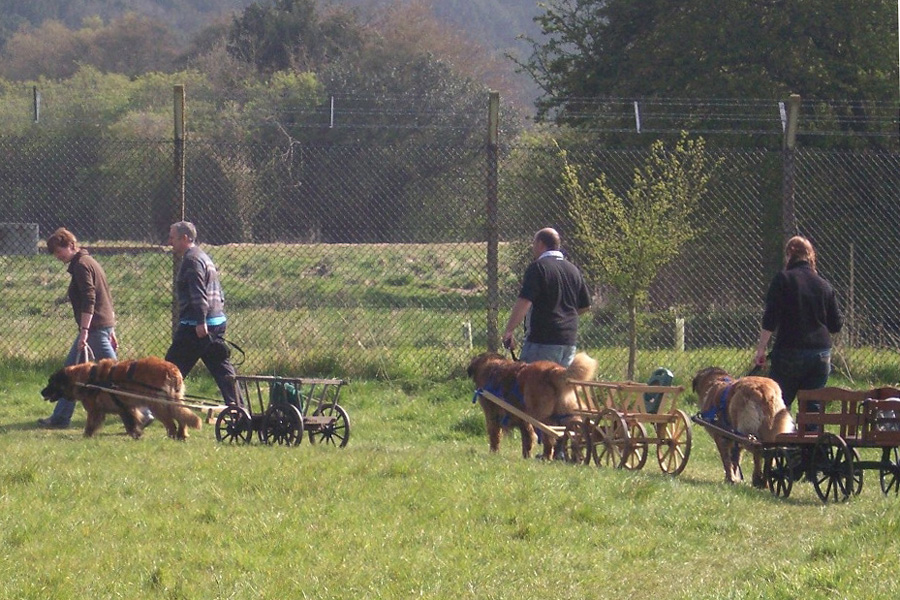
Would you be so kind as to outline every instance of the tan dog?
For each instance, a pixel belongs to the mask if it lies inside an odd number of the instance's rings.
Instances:
[[[585,353],[578,353],[568,369],[549,361],[526,363],[509,360],[495,353],[484,353],[473,358],[466,371],[478,388],[486,390],[515,406],[540,423],[555,426],[565,426],[581,417],[573,413],[580,407],[574,389],[567,379],[592,380],[596,372],[597,362]],[[518,427],[522,435],[522,454],[524,458],[530,457],[535,441],[535,433],[532,425],[513,415],[490,400],[479,395],[478,400],[484,412],[491,451],[497,452],[503,432]],[[543,443],[543,457],[551,460],[554,455],[554,444],[547,435]]]
[[[727,372],[719,368],[711,367],[699,371],[693,379],[692,389],[698,394],[698,404],[702,415],[710,416],[713,423],[720,427],[733,430],[744,435],[751,435],[765,443],[774,442],[777,435],[794,431],[795,427],[793,420],[783,401],[780,387],[774,380],[764,377],[749,376],[733,380]],[[740,461],[742,448],[739,443],[708,429],[715,442],[721,457],[727,483],[735,483],[741,480]],[[754,466],[752,481],[754,487],[765,487],[762,466],[762,451],[756,448],[753,452]]]
[[[63,368],[52,375],[47,385],[41,392],[43,397],[51,402],[62,398],[81,401],[87,413],[87,420],[83,435],[90,437],[101,427],[107,414],[119,414],[128,434],[137,440],[143,433],[141,408],[149,407],[155,416],[165,427],[169,437],[185,440],[188,436],[186,428],[200,429],[202,419],[181,403],[184,397],[184,387],[182,375],[175,365],[155,357],[136,360],[116,361],[112,359],[104,359],[94,363],[89,362]]]

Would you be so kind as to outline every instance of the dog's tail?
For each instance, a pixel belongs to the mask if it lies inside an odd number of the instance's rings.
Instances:
[[[579,391],[579,387],[569,384],[569,380],[591,381],[595,378],[598,362],[583,352],[577,354],[572,362],[565,372],[565,381],[562,387],[562,395],[568,398],[568,403],[582,410],[596,410],[596,407],[590,395],[583,390]]]
[[[575,357],[572,363],[567,369],[567,378],[577,380],[592,380],[595,376],[598,364],[596,360],[592,358],[584,352],[580,352]]]
[[[794,432],[797,428],[789,411],[786,407],[778,411],[775,415],[773,421],[773,434],[790,433]]]
[[[181,411],[181,421],[185,427],[199,430],[202,425],[202,421],[200,417],[190,409],[184,408],[179,410]]]

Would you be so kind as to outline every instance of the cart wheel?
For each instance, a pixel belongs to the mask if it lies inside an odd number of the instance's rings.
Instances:
[[[590,463],[589,445],[588,441],[589,437],[589,426],[587,421],[577,420],[572,420],[567,425],[562,439],[564,448],[564,460],[569,463],[586,464]]]
[[[309,431],[309,437],[310,443],[325,443],[338,446],[342,448],[346,446],[349,440],[350,434],[350,421],[347,413],[339,404],[327,404],[318,408],[314,411],[313,416],[320,417],[333,417],[333,420],[329,423],[316,428]]]
[[[861,459],[857,449],[854,447],[850,449],[852,456],[853,466],[854,464],[852,481],[853,487],[853,495],[859,495],[861,492],[863,487],[864,473],[864,469],[860,468],[859,465]]]
[[[302,442],[304,428],[302,415],[296,407],[285,402],[278,402],[270,405],[265,414],[260,431],[263,443],[285,445],[298,445]]]
[[[843,438],[830,432],[825,432],[820,435],[814,446],[811,471],[814,471],[812,482],[819,497],[823,502],[834,501],[846,501],[849,497],[856,490],[857,484],[854,478],[854,455],[847,446]]]
[[[592,438],[592,454],[595,465],[616,468],[622,468],[624,460],[624,451],[627,445],[628,437],[628,430],[624,419],[617,411],[610,409],[604,409],[593,423]]]
[[[648,454],[648,445],[646,441],[647,434],[645,428],[641,422],[634,422],[628,428],[628,439],[629,441],[622,466],[628,470],[636,471],[642,469],[646,462]]]
[[[692,431],[688,414],[677,408],[671,415],[672,421],[664,423],[657,424],[657,431],[658,435],[657,450],[658,464],[663,472],[674,476],[680,474],[684,469],[690,456],[692,437]]]
[[[765,457],[764,478],[771,493],[777,497],[789,498],[792,489],[794,478],[794,462],[800,458],[789,450],[784,448],[777,448],[771,451],[766,451]]]
[[[237,406],[228,406],[220,412],[217,418],[215,428],[216,438],[218,442],[241,443],[247,444],[251,441],[253,432],[251,417],[245,408]]]
[[[882,493],[887,494],[893,491],[896,496],[900,491],[900,454],[897,447],[890,448],[886,447],[882,449],[882,458],[881,465],[879,470]]]

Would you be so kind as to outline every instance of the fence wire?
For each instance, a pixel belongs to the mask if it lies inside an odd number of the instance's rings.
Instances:
[[[395,146],[290,144],[274,146],[193,141],[186,146],[185,205],[179,205],[171,142],[82,137],[0,137],[0,202],[6,223],[0,226],[0,267],[3,271],[0,356],[31,361],[61,362],[76,331],[65,294],[69,279],[64,266],[43,251],[42,241],[59,226],[68,227],[105,267],[116,306],[122,357],[164,354],[171,334],[173,260],[164,243],[169,225],[184,215],[198,226],[200,242],[221,269],[230,336],[246,353],[240,372],[284,375],[434,379],[463,375],[469,356],[488,347],[487,219],[488,163],[486,148],[406,144]],[[781,152],[711,149],[720,165],[699,211],[703,234],[657,275],[642,315],[636,378],[645,380],[658,366],[670,367],[684,384],[698,368],[716,364],[740,373],[750,366],[768,281],[779,267],[783,235],[784,157]],[[847,329],[839,339],[836,366],[848,379],[896,383],[900,324],[894,310],[900,279],[897,227],[900,155],[799,150],[793,158],[794,222],[818,247],[820,272],[834,283],[847,316]],[[557,151],[523,144],[501,148],[498,188],[500,327],[514,302],[535,229],[556,226],[565,237],[570,228]],[[626,318],[614,292],[601,282],[589,282],[595,293],[593,311],[581,321],[579,346],[599,358],[601,378],[623,379],[627,360]],[[589,174],[604,173],[613,186],[627,186],[646,151],[572,148],[567,158]]]

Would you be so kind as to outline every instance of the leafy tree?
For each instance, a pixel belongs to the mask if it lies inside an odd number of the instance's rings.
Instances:
[[[23,27],[9,39],[0,57],[0,72],[9,79],[24,80],[40,78],[65,79],[76,73],[81,65],[90,65],[102,71],[135,76],[152,71],[165,71],[171,68],[177,53],[173,35],[170,29],[160,22],[130,13],[105,25],[99,18],[87,19],[79,30],[72,30],[59,21],[50,20],[35,28]]]
[[[628,380],[634,378],[640,308],[648,299],[648,291],[661,268],[677,256],[684,245],[701,233],[694,221],[694,215],[707,188],[715,165],[706,154],[704,140],[689,140],[685,133],[681,138],[672,149],[667,149],[661,141],[653,143],[644,165],[635,169],[631,187],[621,195],[611,188],[604,173],[584,186],[580,181],[577,167],[566,160],[563,169],[563,188],[569,200],[569,210],[574,229],[570,239],[570,244],[589,280],[611,287],[621,295],[627,314],[629,334]]]
[[[568,123],[589,123],[598,116],[585,106],[585,99],[657,97],[694,98],[783,98],[792,93],[811,99],[891,100],[897,98],[897,55],[888,50],[897,43],[897,15],[894,3],[887,0],[810,0],[803,2],[762,2],[751,0],[550,0],[538,20],[545,37],[532,41],[532,55],[519,66],[532,75],[544,93],[538,104],[540,117]],[[861,105],[850,109],[849,128],[862,128],[866,109]]]
[[[319,11],[316,0],[274,0],[268,4],[254,3],[247,7],[239,16],[235,16],[228,38],[228,50],[233,56],[255,65],[259,71],[266,73],[281,70],[313,70],[345,54],[352,54],[362,44],[363,34],[352,13],[338,8],[324,14]]]

